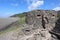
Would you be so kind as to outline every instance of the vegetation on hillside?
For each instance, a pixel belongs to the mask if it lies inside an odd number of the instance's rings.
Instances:
[[[25,17],[26,13],[25,11],[24,13],[20,13],[10,16],[11,17],[21,17],[19,18]]]
[[[10,16],[11,17],[19,17],[20,19],[19,20],[19,24],[25,24],[25,17],[27,12],[23,12],[25,13],[21,13]]]
[[[58,16],[60,19],[60,11],[58,11]]]

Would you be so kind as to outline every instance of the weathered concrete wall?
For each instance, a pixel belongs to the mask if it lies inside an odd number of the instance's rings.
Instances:
[[[40,26],[41,28],[42,24],[42,11],[38,11],[34,10],[35,11],[32,11],[28,13],[27,12],[26,19],[26,23],[30,25],[34,25],[35,28],[36,26],[36,28]]]
[[[35,25],[33,26],[37,28],[40,27],[42,28],[42,26],[46,26],[46,28],[55,27],[55,23],[57,19],[57,12],[53,10],[33,10],[35,11],[31,11],[26,14],[26,23],[30,25]]]

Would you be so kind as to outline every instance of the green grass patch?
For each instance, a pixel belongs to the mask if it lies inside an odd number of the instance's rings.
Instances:
[[[21,17],[23,18],[20,18],[19,23],[21,24],[25,24],[26,22],[25,21],[25,17]]]

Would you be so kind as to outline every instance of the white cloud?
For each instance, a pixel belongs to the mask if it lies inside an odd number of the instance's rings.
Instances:
[[[42,0],[28,0],[28,5],[29,3],[28,9],[31,10],[37,9],[39,6],[43,5],[44,1]]]
[[[55,7],[53,10],[57,11],[60,10],[60,7]]]

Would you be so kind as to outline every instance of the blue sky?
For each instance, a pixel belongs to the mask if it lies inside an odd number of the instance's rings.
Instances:
[[[57,10],[55,11],[60,10],[60,0],[0,0],[0,19],[2,17],[3,18],[8,17],[15,14],[25,12],[38,9],[49,10]]]

